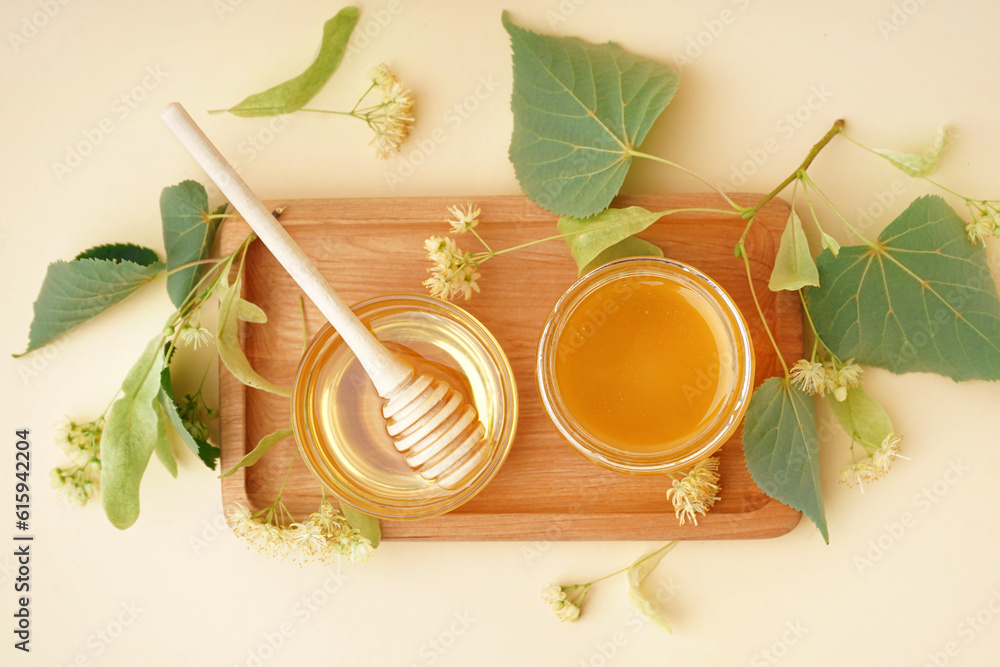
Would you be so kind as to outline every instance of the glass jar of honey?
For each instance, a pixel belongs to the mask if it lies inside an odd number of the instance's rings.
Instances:
[[[381,410],[383,402],[353,353],[330,325],[324,325],[309,344],[299,364],[292,389],[292,425],[299,450],[314,476],[335,497],[370,515],[391,519],[417,519],[435,516],[454,509],[471,499],[495,476],[510,450],[517,424],[518,402],[512,370],[500,345],[482,324],[463,309],[445,301],[420,295],[388,295],[367,300],[351,308],[383,344],[419,372],[425,372],[448,381],[476,411],[486,429],[485,446],[490,448],[487,461],[455,488],[445,489],[413,472],[391,442]]]
[[[730,296],[712,279],[692,267],[669,259],[642,257],[613,261],[581,277],[558,300],[542,328],[536,359],[536,378],[542,402],[554,425],[573,448],[593,462],[612,470],[636,474],[652,474],[683,470],[718,450],[739,426],[750,397],[754,375],[754,352],[746,322]]]

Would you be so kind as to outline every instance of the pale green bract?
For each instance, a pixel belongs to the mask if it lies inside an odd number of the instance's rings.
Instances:
[[[651,212],[641,207],[634,206],[623,209],[607,209],[591,217],[582,219],[567,216],[559,219],[557,227],[569,247],[581,274],[597,257],[610,248],[647,228],[669,212]]]
[[[342,501],[340,505],[342,513],[349,524],[371,542],[373,548],[380,544],[381,536],[380,522],[378,518],[372,516],[358,510]]]
[[[900,152],[886,149],[872,149],[875,153],[880,155],[906,174],[913,177],[923,177],[928,175],[936,169],[939,158],[947,145],[947,128],[942,128],[939,132],[935,145],[920,155]]]
[[[219,220],[210,218],[208,194],[203,185],[190,179],[161,190],[160,207],[167,269],[170,273],[167,278],[167,292],[174,306],[180,308],[203,272],[202,267],[192,266],[177,270],[181,266],[205,259],[209,256]],[[221,216],[227,205],[223,205],[214,213]]]
[[[102,505],[111,523],[119,529],[126,529],[134,523],[140,513],[139,488],[142,477],[159,438],[160,418],[154,401],[160,388],[160,378],[164,363],[163,336],[159,335],[153,338],[128,373],[121,387],[122,396],[111,406],[104,428],[100,444],[102,470],[101,475]]]
[[[917,199],[884,230],[874,247],[844,246],[836,258],[826,249],[817,258],[821,287],[806,290],[808,307],[822,342],[842,359],[854,357],[859,364],[885,368],[895,373],[933,372],[959,380],[1000,380],[1000,305],[983,247],[969,243],[962,220],[941,197],[928,196]]]
[[[242,273],[238,274],[232,285],[228,284],[227,276],[232,259],[224,269],[216,288],[220,304],[219,309],[217,333],[217,347],[220,359],[231,373],[241,382],[246,385],[283,396],[290,396],[290,392],[272,383],[261,376],[253,369],[239,343],[238,336],[239,321],[262,323],[266,321],[266,316],[260,308],[240,297],[242,285]]]
[[[768,379],[753,393],[745,415],[743,429],[743,447],[748,469],[755,482],[764,493],[806,514],[819,529],[825,541],[830,543],[820,483],[817,430],[813,400],[807,394],[792,386],[786,378],[776,377]]]
[[[29,332],[29,343],[22,355],[44,346],[70,330],[104,311],[125,298],[150,281],[164,268],[154,250],[130,244],[110,244],[96,247],[82,253],[69,262],[59,261],[50,264],[34,305],[34,313]]]
[[[636,147],[640,145],[655,120],[671,100],[679,84],[679,76],[665,64],[630,54],[614,43],[592,44],[576,38],[541,35],[515,25],[505,11],[501,19],[511,39],[513,54],[513,87],[511,104],[514,120],[509,156],[522,189],[533,201],[557,214],[583,218],[604,210],[616,195],[628,171]]]
[[[667,552],[675,546],[677,542],[670,542],[659,550],[641,557],[630,566],[627,572],[628,588],[627,598],[630,604],[646,618],[669,633],[673,630],[653,603],[641,590],[641,583],[656,566]]]
[[[861,444],[867,450],[871,451],[879,447],[885,438],[893,434],[894,430],[891,421],[883,408],[866,394],[861,386],[847,388],[847,394],[844,401],[837,401],[833,394],[828,394],[828,401],[835,416],[841,425],[854,442]]]
[[[772,291],[789,290],[797,290],[807,285],[819,286],[819,275],[810,251],[807,239],[798,216],[793,209],[783,231],[768,286]]]
[[[602,265],[615,260],[624,258],[644,256],[663,257],[663,251],[657,245],[636,236],[629,236],[602,251],[584,267],[579,270],[580,276]]]
[[[154,399],[154,411],[156,412],[157,424],[157,436],[154,450],[157,457],[171,475],[176,479],[178,472],[177,462],[172,450],[165,421],[161,407],[155,397]]]
[[[266,90],[249,96],[233,107],[213,112],[218,113],[226,111],[235,115],[245,117],[271,116],[293,112],[304,107],[322,88],[338,68],[343,58],[352,32],[357,24],[360,13],[357,7],[349,6],[341,10],[324,24],[323,35],[318,55],[308,68],[302,74]]]
[[[292,436],[294,432],[290,429],[279,429],[261,438],[261,439],[253,450],[240,459],[233,467],[219,475],[219,478],[224,478],[230,476],[242,468],[253,465],[263,457],[274,445],[283,440]]]

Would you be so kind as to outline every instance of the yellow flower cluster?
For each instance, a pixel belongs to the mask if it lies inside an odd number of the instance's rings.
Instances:
[[[288,557],[300,562],[315,561],[325,564],[337,562],[345,555],[353,562],[366,562],[372,558],[374,550],[370,541],[350,525],[325,497],[318,511],[311,514],[306,522],[297,522],[284,526],[267,521],[243,505],[234,505],[229,512],[230,523],[235,534],[249,546],[268,556],[282,558]]]
[[[99,495],[101,466],[100,459],[100,441],[103,430],[103,421],[97,420],[80,425],[67,417],[58,425],[55,442],[66,453],[72,465],[61,468],[57,467],[50,471],[50,481],[52,486],[58,490],[59,495],[82,506]]]
[[[567,588],[576,588],[576,586],[567,587],[563,587],[553,584],[547,584],[542,589],[542,600],[552,608],[556,615],[561,621],[570,622],[576,621],[580,615],[580,606],[568,599]]]
[[[478,281],[481,275],[478,271],[480,261],[473,253],[460,249],[454,239],[447,237],[433,236],[425,241],[425,249],[432,266],[428,270],[432,276],[423,282],[432,295],[445,299],[461,296],[467,300],[480,291]],[[453,206],[449,210],[454,218],[445,220],[451,225],[453,233],[475,232],[481,209],[468,203],[464,208]]]
[[[675,515],[679,520],[680,525],[684,525],[689,519],[697,526],[697,514],[704,516],[719,498],[720,489],[718,468],[719,460],[714,456],[699,462],[680,479],[674,479],[672,487],[666,491],[667,498],[672,501],[675,511]]]
[[[829,360],[824,362],[810,361],[803,359],[796,362],[789,371],[793,384],[808,394],[822,396],[828,393],[832,393],[837,401],[842,401],[846,399],[848,389],[861,383],[862,368],[851,359],[839,365]]]
[[[404,88],[389,69],[387,65],[383,63],[371,69],[369,75],[372,85],[380,90],[383,97],[375,112],[369,113],[366,118],[375,135],[371,142],[379,158],[386,159],[399,150],[414,122],[412,111],[414,103],[410,91]]]
[[[869,482],[878,480],[888,472],[896,458],[907,458],[900,454],[900,438],[891,433],[883,441],[877,449],[868,457],[860,461],[845,466],[841,472],[841,482],[851,487],[856,483],[860,485],[863,492],[863,482]]]

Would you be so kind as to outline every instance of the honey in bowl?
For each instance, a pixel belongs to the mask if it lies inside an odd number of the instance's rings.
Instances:
[[[666,472],[684,468],[716,451],[738,426],[748,402],[753,376],[753,350],[744,319],[730,297],[707,276],[684,264],[660,258],[632,258],[607,264],[579,280],[559,300],[545,324],[539,346],[536,373],[543,404],[556,427],[577,450],[595,462],[622,472],[645,473]]]

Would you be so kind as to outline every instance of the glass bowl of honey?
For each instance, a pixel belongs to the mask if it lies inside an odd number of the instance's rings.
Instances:
[[[637,257],[610,262],[583,276],[558,299],[541,331],[536,360],[536,379],[544,408],[554,425],[570,445],[589,460],[608,469],[630,474],[657,474],[683,470],[715,452],[737,430],[749,402],[754,378],[754,351],[747,324],[732,298],[715,281],[691,266],[667,258]]]
[[[517,391],[511,367],[498,342],[480,322],[458,306],[428,296],[403,294],[375,297],[351,308],[386,347],[421,373],[426,372],[449,382],[475,410],[486,431],[484,446],[490,448],[485,462],[454,488],[444,488],[414,472],[394,446],[381,413],[383,401],[351,350],[330,325],[324,325],[311,341],[301,359],[292,388],[292,425],[298,448],[311,472],[329,493],[357,509],[374,516],[389,519],[416,519],[433,517],[459,507],[480,492],[498,472],[512,445],[518,417]]]

